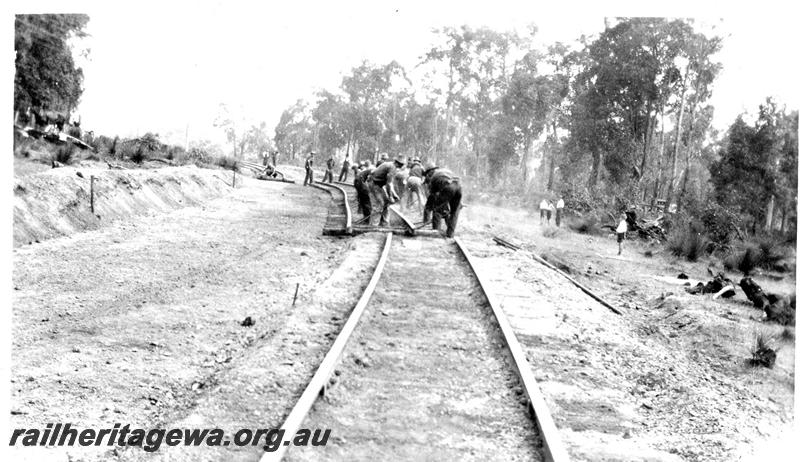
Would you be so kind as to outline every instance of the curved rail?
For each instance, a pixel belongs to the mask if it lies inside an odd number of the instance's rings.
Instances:
[[[476,277],[487,299],[505,340],[529,403],[531,412],[539,428],[547,460],[557,462],[568,461],[569,457],[564,446],[542,394],[521,347],[505,314],[501,309],[499,301],[491,292],[487,290],[479,271],[472,256],[459,238],[455,237],[455,242],[467,261]]]
[[[342,187],[329,183],[319,183],[315,182],[310,184],[310,186],[326,191],[331,194],[333,201],[332,206],[338,207],[344,209],[344,223],[342,228],[325,227],[324,234],[353,234],[352,215],[347,193]],[[341,203],[334,198],[333,190],[338,191],[342,196]],[[332,210],[329,207],[329,217]]]
[[[360,231],[368,231],[372,230],[385,231],[390,231],[397,232],[396,226],[398,225],[403,228],[403,232],[407,235],[414,235],[417,228],[404,214],[399,211],[398,207],[391,205],[389,209],[392,216],[396,217],[396,220],[391,220],[395,223],[388,228],[371,228],[369,227],[359,228]],[[332,186],[342,188],[343,187],[356,188],[353,184],[335,181]]]
[[[377,285],[387,260],[392,240],[392,234],[387,232],[383,250],[372,276],[366,288],[336,339],[298,401],[280,428],[284,430],[286,435],[295,435],[319,394],[327,384],[339,360],[348,341],[355,329]],[[275,452],[263,454],[259,462],[280,461],[286,453],[288,446],[281,445]]]

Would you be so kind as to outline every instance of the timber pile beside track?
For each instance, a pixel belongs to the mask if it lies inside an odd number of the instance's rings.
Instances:
[[[569,460],[542,399],[529,366],[501,311],[491,303],[458,240],[395,238],[387,233],[386,244],[371,281],[314,377],[282,426],[288,435],[300,428],[331,428],[331,440],[326,447],[291,448],[292,460],[498,460]],[[283,446],[277,453],[265,453],[261,461],[280,460],[288,448]],[[315,402],[321,391],[326,391],[327,402]],[[526,414],[526,409],[532,411],[533,421]]]

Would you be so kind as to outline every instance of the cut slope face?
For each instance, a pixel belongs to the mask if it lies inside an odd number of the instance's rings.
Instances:
[[[96,168],[66,167],[15,179],[14,186],[14,247],[96,228],[117,219],[152,212],[164,212],[182,207],[195,205],[231,191],[230,172],[202,169],[192,166],[147,170],[109,170]],[[94,175],[94,214],[91,208],[91,179]]]

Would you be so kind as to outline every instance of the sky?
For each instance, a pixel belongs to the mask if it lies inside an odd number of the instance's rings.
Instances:
[[[81,44],[90,49],[89,60],[80,62],[85,74],[85,90],[78,110],[83,127],[98,134],[132,136],[150,131],[161,134],[163,140],[177,144],[202,138],[224,143],[223,132],[212,125],[223,103],[248,123],[267,122],[271,135],[282,111],[299,98],[309,99],[318,89],[337,89],[344,74],[365,59],[381,65],[395,59],[409,70],[434,41],[433,28],[459,25],[488,26],[498,30],[521,29],[533,21],[538,25],[538,43],[567,42],[602,32],[605,16],[651,16],[694,17],[724,37],[723,50],[718,56],[724,67],[715,84],[711,102],[716,108],[714,126],[723,130],[742,112],[754,113],[767,96],[774,96],[789,108],[800,108],[800,93],[796,84],[797,64],[796,15],[778,2],[758,2],[763,13],[727,7],[723,18],[711,3],[672,1],[673,10],[646,9],[635,2],[556,2],[495,0],[476,2],[388,1],[268,2],[202,1],[145,2],[33,2],[17,12],[86,12],[91,18],[86,31],[91,35]]]

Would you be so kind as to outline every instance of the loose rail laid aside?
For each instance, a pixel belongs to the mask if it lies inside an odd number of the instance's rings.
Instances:
[[[323,235],[349,235],[353,234],[352,213],[347,192],[340,186],[328,183],[319,183],[315,182],[310,184],[310,186],[323,190],[331,194],[332,202],[329,208],[326,224],[323,230]]]
[[[475,261],[460,239],[456,236],[455,241],[475,274],[489,303],[502,332],[504,338],[513,358],[513,362],[521,380],[525,393],[528,398],[531,410],[540,430],[547,460],[557,462],[568,461],[569,457],[567,453],[551,415],[522,349],[505,314],[500,307],[500,303],[492,293],[487,290]]]
[[[387,233],[383,250],[370,281],[342,329],[311,380],[298,401],[286,419],[281,427],[288,435],[295,435],[319,394],[327,384],[335,368],[341,357],[342,353],[358,323],[380,278],[388,256],[392,240],[392,233]],[[260,462],[281,461],[288,447],[283,445],[273,453],[266,453],[261,457]]]
[[[613,312],[619,315],[623,315],[623,312],[606,301],[585,286],[574,279],[532,251],[528,251],[529,255],[535,260],[545,266],[556,272],[562,276],[585,293]],[[516,251],[523,250],[519,246],[499,237],[496,236],[492,238],[498,244]]]

